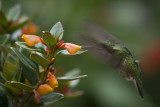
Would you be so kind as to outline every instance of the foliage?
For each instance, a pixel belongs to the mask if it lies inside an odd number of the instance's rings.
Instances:
[[[75,92],[71,90],[74,87],[79,83],[79,79],[86,77],[88,75],[80,75],[80,72],[77,68],[69,72],[65,73],[62,69],[58,69],[54,68],[54,64],[56,60],[57,60],[59,56],[67,56],[80,54],[86,52],[86,50],[82,50],[82,46],[70,43],[64,43],[63,36],[64,31],[61,23],[59,22],[54,25],[50,31],[43,31],[42,37],[34,35],[27,35],[26,30],[24,30],[25,26],[29,26],[30,20],[29,18],[22,16],[20,18],[20,5],[16,5],[9,10],[6,15],[0,8],[0,37],[1,53],[1,57],[0,64],[1,62],[0,73],[0,89],[1,93],[0,96],[1,102],[1,106],[6,106],[11,105],[15,107],[30,106],[45,106],[52,105],[63,98],[73,98],[82,95],[83,92],[79,91]],[[19,37],[23,34],[22,38],[24,41],[23,43]]]

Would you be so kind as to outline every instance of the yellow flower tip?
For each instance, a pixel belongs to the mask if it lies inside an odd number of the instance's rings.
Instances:
[[[28,46],[33,46],[38,43],[41,42],[41,38],[39,36],[33,35],[27,35],[23,34],[21,38],[26,42]]]
[[[67,50],[70,54],[74,54],[83,48],[81,47],[83,46],[75,45],[77,44],[68,43],[64,43],[64,46],[63,47],[67,49]]]
[[[58,87],[58,82],[55,76],[51,74],[49,76],[49,85],[54,89]]]
[[[44,95],[53,91],[55,90],[52,88],[47,84],[43,84],[42,86],[41,84],[37,90],[40,95]]]

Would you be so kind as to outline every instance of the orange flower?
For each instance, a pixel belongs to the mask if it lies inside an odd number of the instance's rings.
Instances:
[[[22,37],[22,39],[26,42],[28,46],[33,46],[38,43],[41,42],[42,39],[38,36],[32,35],[27,35],[23,34]]]
[[[43,95],[49,93],[53,91],[53,87],[52,89],[48,84],[43,84],[42,86],[41,84],[37,90],[40,95]]]
[[[39,30],[38,26],[33,23],[31,23],[26,27],[22,28],[22,34],[36,34]]]
[[[69,43],[63,43],[62,47],[67,49],[67,50],[70,54],[74,54],[83,48],[81,47],[83,46],[80,46],[75,44]]]
[[[49,85],[53,88],[57,88],[58,86],[58,82],[55,76],[50,73],[49,76]]]

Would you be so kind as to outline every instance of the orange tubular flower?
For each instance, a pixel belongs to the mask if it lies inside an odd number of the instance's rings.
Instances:
[[[22,34],[36,34],[39,30],[38,26],[33,23],[31,23],[26,27],[22,28]]]
[[[22,39],[26,42],[28,46],[33,46],[38,43],[41,42],[41,38],[39,36],[31,35],[27,35],[23,34],[22,37]]]
[[[53,91],[53,87],[52,89],[48,84],[43,84],[42,86],[41,84],[37,90],[40,95],[43,95]]]
[[[49,74],[49,84],[53,89],[58,87],[58,82],[55,76],[51,74]]]
[[[62,47],[67,49],[67,50],[70,54],[74,54],[83,48],[81,47],[83,46],[80,46],[75,44],[69,43],[63,43]]]

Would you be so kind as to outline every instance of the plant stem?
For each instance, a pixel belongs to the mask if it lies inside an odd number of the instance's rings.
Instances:
[[[33,92],[31,93],[26,97],[25,98],[22,102],[18,104],[18,107],[22,107],[25,102],[29,100],[28,99],[33,95]]]
[[[46,69],[44,73],[45,73],[42,77],[41,79],[40,77],[40,79],[35,86],[35,88],[33,89],[37,90],[39,86],[45,82],[47,78],[47,75],[49,71],[50,66],[54,63],[54,61],[50,63]],[[27,96],[23,99],[21,103],[18,104],[18,107],[22,107],[24,103],[28,101],[29,99],[33,94],[33,92],[31,93],[29,93],[28,96]],[[52,55],[51,58],[55,55],[54,54],[58,48],[58,46],[55,46],[51,52]],[[49,57],[51,56],[46,55]],[[17,103],[18,103],[18,102],[17,101]],[[16,103],[16,105],[17,105],[17,104]]]

